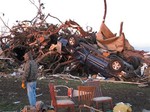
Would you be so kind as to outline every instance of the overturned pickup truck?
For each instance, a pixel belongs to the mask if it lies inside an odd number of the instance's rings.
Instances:
[[[140,58],[133,56],[127,58],[123,57],[123,55],[118,52],[110,52],[103,49],[101,49],[96,46],[97,44],[95,40],[96,36],[95,37],[93,33],[93,36],[91,37],[84,38],[72,35],[72,36],[67,39],[63,38],[64,37],[59,38],[57,45],[57,51],[60,53],[66,52],[66,51],[75,59],[69,63],[71,64],[69,64],[66,68],[66,72],[70,72],[71,73],[76,70],[80,68],[83,71],[80,73],[92,74],[101,74],[103,77],[108,78],[115,77],[115,79],[126,78],[136,77],[140,75],[140,68],[141,62]]]

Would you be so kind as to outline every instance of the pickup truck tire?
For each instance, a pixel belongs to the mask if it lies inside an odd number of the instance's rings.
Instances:
[[[134,56],[131,56],[127,58],[129,64],[130,63],[134,68],[135,69],[136,69],[140,66],[141,62],[139,58]]]
[[[78,46],[79,42],[79,39],[75,37],[71,36],[70,38],[69,36],[68,43],[69,45],[73,47],[74,47]]]
[[[111,72],[116,73],[121,72],[123,70],[124,66],[123,62],[119,59],[118,58],[115,58],[111,59],[111,60],[109,64],[109,68]]]

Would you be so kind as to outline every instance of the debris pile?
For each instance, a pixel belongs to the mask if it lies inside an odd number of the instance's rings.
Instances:
[[[24,60],[23,56],[28,50],[32,51],[33,56],[36,61],[41,65],[43,70],[43,74],[53,74],[57,72],[62,73],[66,71],[67,67],[71,65],[73,61],[71,60],[75,60],[70,53],[73,50],[68,47],[63,50],[64,45],[63,44],[61,49],[59,46],[58,40],[61,40],[62,37],[66,39],[67,40],[72,36],[77,37],[81,39],[85,39],[87,43],[89,43],[94,46],[98,47],[98,49],[112,53],[118,53],[122,55],[123,57],[127,58],[131,56],[137,56],[141,59],[142,63],[147,63],[149,66],[150,62],[147,58],[144,58],[145,51],[139,51],[135,50],[133,46],[130,45],[123,32],[122,31],[122,24],[124,23],[121,23],[120,33],[119,37],[112,33],[106,25],[104,21],[102,22],[100,31],[97,33],[93,31],[92,32],[92,28],[89,30],[85,31],[77,22],[70,20],[64,22],[60,21],[60,19],[49,14],[46,15],[42,13],[42,12],[44,8],[44,4],[39,2],[38,12],[36,16],[31,20],[17,21],[17,25],[16,25],[11,28],[8,27],[5,23],[1,17],[0,18],[4,24],[9,30],[9,32],[3,32],[0,37],[1,49],[1,56],[14,59],[15,62],[17,62],[15,66],[19,67],[23,62]],[[83,67],[84,66],[77,66],[76,69],[75,74],[78,75],[82,75],[85,73],[82,71]],[[59,24],[48,23],[47,20],[50,17],[56,19],[61,23]],[[105,20],[106,12],[104,15],[104,19]],[[68,44],[68,43],[63,42],[63,43]]]

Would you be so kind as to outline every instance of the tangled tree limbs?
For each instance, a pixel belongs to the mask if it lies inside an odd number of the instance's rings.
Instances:
[[[12,58],[18,63],[18,65],[22,64],[23,60],[24,60],[23,57],[24,53],[31,49],[34,58],[38,63],[43,65],[45,69],[45,71],[50,71],[59,64],[59,65],[63,66],[64,64],[60,64],[65,62],[66,65],[71,62],[72,58],[70,55],[65,53],[61,54],[57,52],[56,47],[57,42],[58,38],[63,37],[67,38],[71,36],[72,35],[83,37],[89,36],[93,34],[92,29],[89,31],[84,31],[80,25],[74,21],[70,20],[63,23],[60,19],[49,14],[46,15],[41,12],[44,8],[43,2],[42,4],[40,0],[39,1],[39,6],[35,5],[35,3],[30,0],[31,3],[37,8],[38,12],[36,16],[31,20],[17,21],[16,20],[17,24],[11,28],[9,28],[2,18],[0,18],[6,27],[7,29],[8,27],[9,32],[3,32],[3,33],[0,38],[1,46],[2,50],[1,55],[5,54],[5,57]],[[51,17],[58,20],[61,24],[56,24],[48,23],[47,21],[49,16],[50,17]]]

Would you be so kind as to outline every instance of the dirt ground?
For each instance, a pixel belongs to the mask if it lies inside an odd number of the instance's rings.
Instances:
[[[119,102],[129,103],[133,106],[132,107],[133,112],[142,112],[142,109],[145,109],[150,110],[150,87],[139,88],[137,85],[133,84],[123,84],[103,82],[101,84],[103,95],[107,96],[111,96],[113,99],[113,104],[115,107],[116,103],[120,103]],[[26,90],[22,89],[21,86],[21,82],[20,78],[12,77],[10,78],[0,77],[0,112],[2,111],[3,112],[18,112],[26,105],[28,105],[28,101],[26,93]],[[46,105],[50,105],[50,96],[48,87],[48,83],[53,80],[49,78],[45,78],[47,79],[38,80],[37,85],[37,101],[43,101]],[[59,84],[63,84],[73,88],[76,89],[78,85],[82,84],[81,83],[76,81],[66,81],[58,79],[55,79],[55,83]]]

